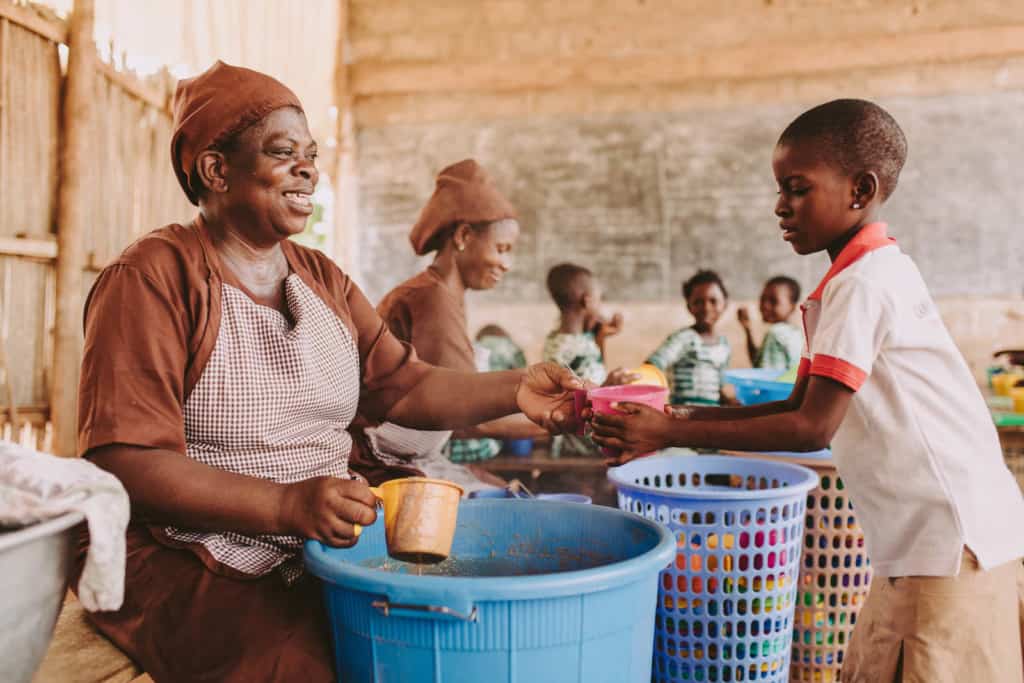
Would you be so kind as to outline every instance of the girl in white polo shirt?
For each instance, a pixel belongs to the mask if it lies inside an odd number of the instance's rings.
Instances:
[[[1021,616],[1018,582],[1024,574],[1024,498],[1004,463],[997,434],[981,393],[946,329],[917,267],[889,235],[876,215],[895,188],[908,146],[896,120],[875,104],[860,100],[834,100],[803,113],[784,131],[773,153],[773,167],[780,191],[776,208],[784,238],[801,256],[826,250],[833,263],[803,308],[807,345],[794,391],[786,401],[739,408],[673,408],[664,413],[636,404],[620,404],[623,415],[590,415],[596,442],[623,452],[614,465],[670,445],[757,451],[812,451],[830,445],[864,530],[876,579],[860,615],[843,666],[843,683],[907,681],[934,683],[1022,683]]]

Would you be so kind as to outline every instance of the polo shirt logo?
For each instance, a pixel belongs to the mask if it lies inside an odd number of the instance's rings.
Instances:
[[[926,300],[922,300],[915,305],[913,309],[914,314],[916,315],[918,319],[924,319],[931,313],[932,307],[930,302]]]

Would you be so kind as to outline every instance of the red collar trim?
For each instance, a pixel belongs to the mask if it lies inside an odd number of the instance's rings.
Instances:
[[[887,223],[878,222],[865,225],[843,249],[835,260],[818,286],[808,298],[810,300],[820,300],[825,287],[832,278],[870,252],[896,243],[896,240],[887,235]]]

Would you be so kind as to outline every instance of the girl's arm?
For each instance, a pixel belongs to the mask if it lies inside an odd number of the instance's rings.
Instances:
[[[705,409],[719,411],[715,414],[704,413],[702,417],[674,417],[645,406],[625,403],[617,406],[624,414],[591,416],[595,442],[603,446],[623,451],[614,464],[624,463],[642,454],[673,446],[750,451],[814,451],[827,447],[846,414],[853,391],[840,383],[827,378],[815,376],[806,381],[806,391],[796,408],[788,401],[766,407]]]
[[[808,387],[809,375],[799,377],[790,396],[785,400],[745,406],[715,407],[691,406],[671,406],[666,409],[667,413],[675,417],[691,420],[733,420],[770,415],[797,409],[801,406]]]
[[[746,346],[751,366],[756,366],[759,350],[758,346],[755,341],[751,329],[748,327],[744,327],[744,329],[746,340]]]

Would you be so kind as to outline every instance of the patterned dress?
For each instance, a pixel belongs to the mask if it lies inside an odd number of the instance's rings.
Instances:
[[[670,335],[646,361],[662,370],[671,379],[671,404],[687,404],[716,405],[720,403],[721,397],[722,373],[729,365],[731,350],[728,340],[721,335],[712,343],[707,343],[693,327],[678,330]]]
[[[593,334],[588,332],[580,333],[564,333],[553,331],[546,338],[543,351],[543,360],[555,362],[574,371],[581,378],[599,385],[603,384],[607,377],[607,372],[601,351]]]
[[[803,346],[803,331],[796,325],[781,321],[770,326],[766,333],[759,352],[754,364],[756,368],[774,368],[786,370],[799,365]]]

